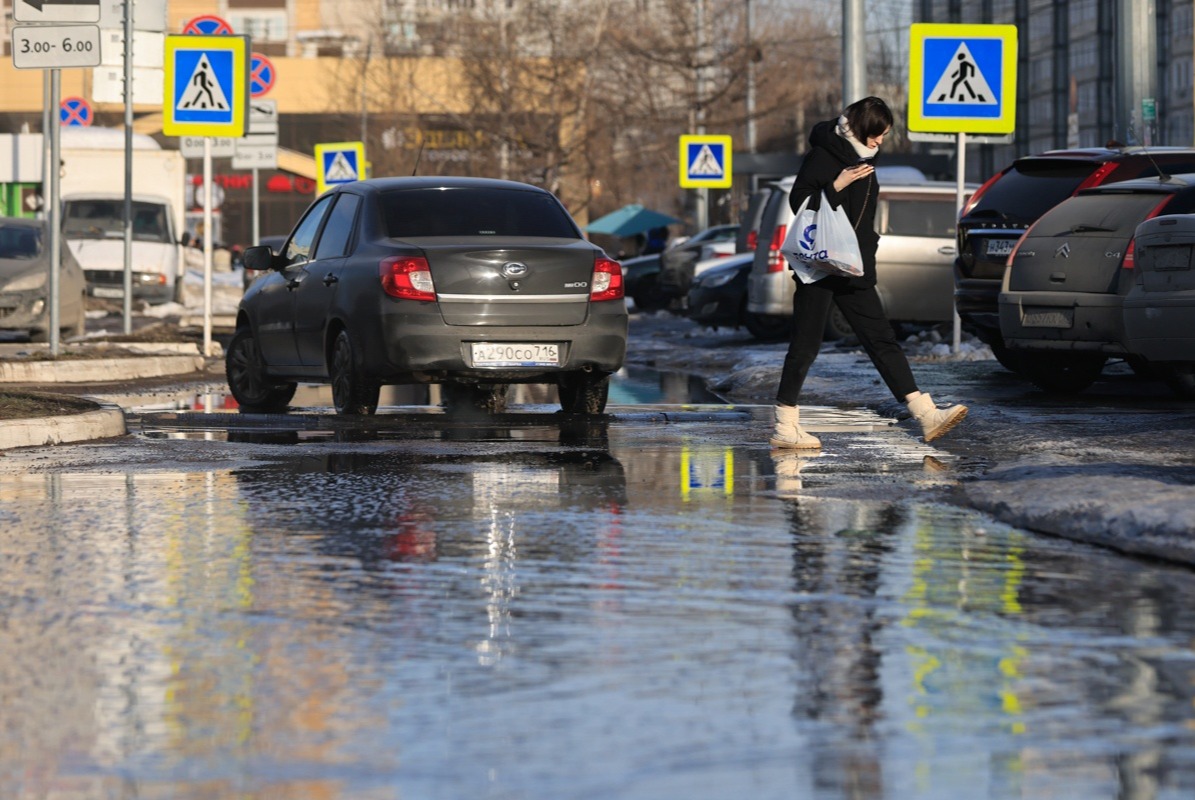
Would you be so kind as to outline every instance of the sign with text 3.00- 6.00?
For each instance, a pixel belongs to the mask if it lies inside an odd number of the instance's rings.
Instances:
[[[13,67],[20,69],[49,69],[100,66],[100,35],[98,25],[79,25],[16,25],[12,31],[12,51]]]

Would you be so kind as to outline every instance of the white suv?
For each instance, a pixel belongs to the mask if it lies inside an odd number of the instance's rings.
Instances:
[[[953,264],[956,254],[957,184],[908,177],[908,169],[881,167],[876,170],[881,189],[875,222],[880,238],[877,254],[877,289],[888,318],[894,322],[939,323],[953,320]],[[773,194],[764,213],[760,238],[748,283],[748,314],[762,318],[791,317],[794,277],[779,249],[794,215],[788,202],[795,175],[779,181],[780,191]],[[827,322],[826,339],[839,339],[852,332],[841,313],[834,307]],[[967,185],[966,192],[973,192],[976,187]]]

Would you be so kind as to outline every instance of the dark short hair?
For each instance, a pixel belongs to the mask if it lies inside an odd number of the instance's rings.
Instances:
[[[853,103],[845,109],[844,114],[851,132],[858,141],[865,143],[868,138],[878,137],[893,126],[894,120],[892,112],[883,100],[874,96],[869,96]]]

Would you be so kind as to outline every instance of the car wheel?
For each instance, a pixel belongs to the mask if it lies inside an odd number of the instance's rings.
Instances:
[[[236,331],[226,351],[226,376],[230,390],[241,411],[247,413],[284,413],[298,386],[294,383],[275,383],[266,375],[265,366],[251,331],[247,326]]]
[[[824,334],[824,339],[832,341],[840,340],[850,336],[854,336],[854,332],[847,320],[837,305],[832,305],[827,319]]]
[[[989,346],[992,351],[995,358],[1005,369],[1018,374],[1022,373],[1021,364],[1022,366],[1022,352],[1018,351],[1012,350],[1005,346],[1002,341],[994,341],[989,343]]]
[[[477,412],[488,414],[504,413],[507,408],[509,384],[478,384],[446,383],[441,385],[441,393],[444,406],[450,411],[460,413],[473,413]]]
[[[556,381],[562,410],[567,413],[594,415],[603,413],[607,404],[609,388],[609,373],[578,372],[561,374]]]
[[[380,395],[380,384],[363,376],[358,366],[354,347],[348,330],[341,330],[334,341],[329,368],[329,375],[332,387],[333,403],[336,413],[342,415],[371,415],[375,413]]]
[[[1168,365],[1166,372],[1166,382],[1173,392],[1182,399],[1195,400],[1195,362],[1181,362]]]
[[[742,317],[744,326],[753,337],[762,341],[777,341],[789,338],[791,331],[792,320],[789,316],[759,314],[747,312]]]
[[[1020,368],[1019,372],[1044,391],[1057,394],[1076,394],[1086,389],[1099,378],[1107,359],[1104,355],[1094,354],[1035,352],[1026,351],[1019,354]]]

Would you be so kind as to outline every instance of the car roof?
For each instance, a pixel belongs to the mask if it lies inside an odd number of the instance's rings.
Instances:
[[[1195,185],[1195,174],[1187,174],[1171,175],[1165,181],[1155,176],[1147,178],[1139,178],[1118,182],[1103,184],[1080,191],[1079,196],[1091,194],[1109,193],[1160,192],[1176,191]]]
[[[1144,147],[1134,146],[1116,149],[1110,148],[1083,148],[1050,150],[1035,154],[1019,157],[1016,161],[1029,161],[1043,159],[1063,159],[1079,161],[1104,162],[1108,161],[1127,160],[1131,158],[1147,158],[1151,156],[1184,155],[1195,155],[1195,148],[1170,146],[1164,147]]]
[[[358,187],[373,191],[383,191],[409,189],[444,188],[474,188],[507,189],[539,192],[551,194],[544,188],[521,182],[487,178],[450,176],[411,176],[407,177],[393,177],[375,178],[344,185],[341,188]]]

